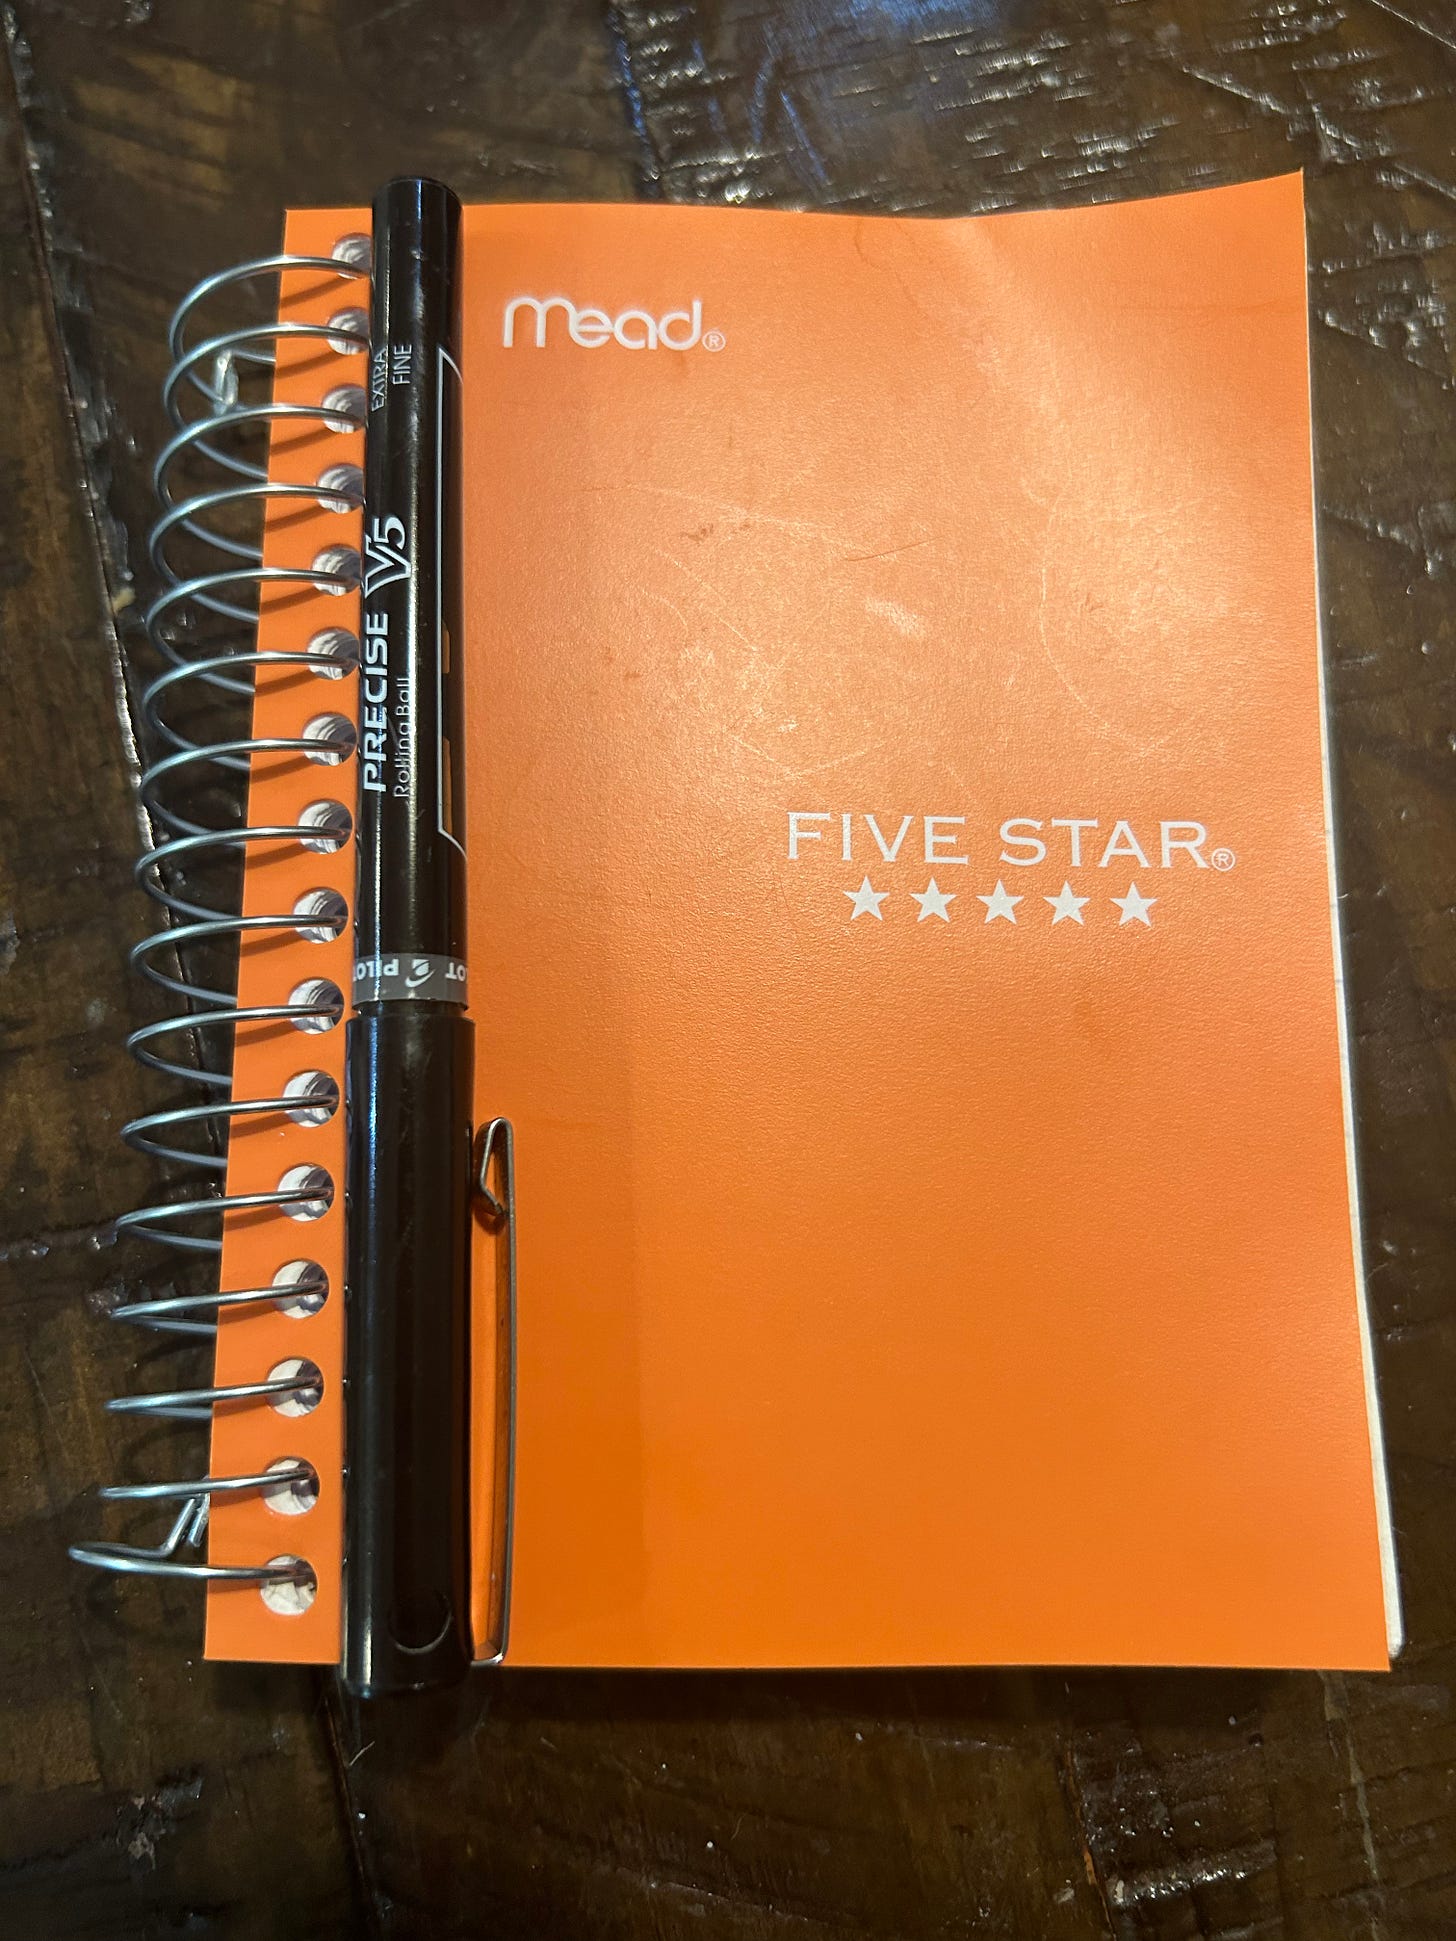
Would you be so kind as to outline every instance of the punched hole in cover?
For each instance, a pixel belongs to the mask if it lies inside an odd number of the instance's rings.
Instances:
[[[277,1397],[268,1404],[280,1416],[295,1418],[309,1414],[318,1406],[323,1394],[324,1378],[316,1363],[306,1358],[288,1358],[277,1363],[269,1371],[267,1379],[271,1382],[300,1381],[308,1385]]]
[[[294,1221],[310,1222],[324,1217],[333,1202],[334,1182],[327,1170],[316,1165],[302,1164],[290,1168],[280,1177],[277,1191],[295,1196],[282,1209]]]
[[[344,803],[331,799],[320,799],[305,806],[299,813],[297,826],[318,832],[299,839],[303,847],[319,853],[333,853],[346,841],[352,830],[352,815]]]
[[[332,335],[328,340],[331,349],[342,356],[367,349],[369,322],[367,314],[362,308],[350,306],[333,313],[328,320],[328,328],[332,332],[349,334]]]
[[[360,572],[360,557],[358,551],[351,547],[337,545],[324,548],[315,555],[311,570],[318,576],[314,583],[316,590],[334,597],[341,597],[357,589]]]
[[[295,1073],[284,1083],[283,1096],[299,1101],[286,1115],[297,1124],[311,1126],[327,1123],[337,1109],[340,1095],[338,1083],[332,1076],[320,1070],[314,1069]]]
[[[294,903],[292,914],[302,920],[295,927],[299,938],[317,943],[332,941],[344,931],[348,916],[348,905],[341,892],[330,888],[320,888],[302,894]]]
[[[337,680],[354,671],[359,662],[359,641],[357,635],[345,628],[326,628],[314,633],[307,642],[306,652],[317,660],[311,671],[322,678]]]
[[[296,1566],[307,1571],[307,1577],[300,1581],[286,1579],[265,1581],[259,1588],[261,1598],[266,1607],[276,1615],[287,1617],[301,1616],[311,1607],[317,1594],[317,1579],[313,1569],[302,1559],[289,1553],[267,1559],[268,1567]]]
[[[332,1030],[343,1016],[344,1000],[339,986],[329,979],[311,978],[301,982],[289,992],[288,1005],[310,1010],[310,1015],[298,1015],[291,1020],[298,1031],[317,1034]]]
[[[337,713],[324,713],[310,718],[301,729],[301,739],[315,745],[303,750],[306,759],[325,764],[336,765],[345,760],[353,753],[357,740],[355,724],[344,715]]]
[[[266,1507],[278,1515],[293,1516],[305,1514],[314,1508],[319,1496],[319,1477],[313,1465],[299,1458],[289,1456],[269,1464],[266,1473],[279,1475],[278,1483],[262,1486],[261,1497]]]
[[[318,502],[324,510],[342,514],[357,510],[362,504],[363,475],[361,467],[349,463],[326,467],[316,481],[319,492]]]
[[[295,1259],[284,1264],[272,1276],[272,1287],[283,1291],[275,1298],[275,1306],[289,1319],[307,1319],[319,1312],[328,1297],[328,1275],[318,1262],[306,1259]],[[304,1289],[296,1295],[287,1291],[294,1289]]]
[[[357,385],[344,385],[331,388],[322,399],[324,421],[328,429],[342,434],[363,429],[367,409],[367,397],[363,388]]]
[[[372,243],[370,235],[360,232],[349,232],[340,236],[333,244],[330,253],[333,258],[355,269],[366,270],[370,268],[372,257]]]

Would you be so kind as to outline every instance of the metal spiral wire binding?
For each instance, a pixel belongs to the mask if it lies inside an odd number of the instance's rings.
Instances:
[[[341,905],[242,916],[191,885],[190,873],[261,843],[295,842],[335,849],[350,835],[349,822],[264,826],[198,818],[177,792],[204,778],[245,782],[254,756],[299,754],[337,762],[352,750],[352,734],[337,716],[322,734],[280,737],[195,738],[177,719],[177,703],[203,690],[250,706],[256,670],[291,668],[338,676],[354,667],[358,643],[343,629],[324,629],[300,652],[260,651],[253,636],[261,590],[279,584],[346,594],[358,585],[358,550],[339,545],[296,567],[265,564],[260,546],[226,528],[231,514],[291,498],[343,512],[362,506],[362,476],[356,466],[329,467],[313,486],[276,482],[241,449],[249,437],[292,422],[350,429],[363,425],[364,397],[358,386],[336,385],[316,404],[245,402],[247,375],[272,366],[279,341],[315,340],[337,351],[367,349],[367,308],[345,305],[324,324],[274,321],[213,332],[202,323],[217,297],[293,269],[368,281],[368,238],[342,238],[333,257],[274,255],[236,266],[200,281],[172,318],[163,402],[173,429],[153,468],[160,510],[148,547],[162,590],[145,615],[146,635],[166,666],[142,694],[142,714],[161,751],[142,772],[139,791],[153,839],[136,864],[137,881],[165,913],[165,924],[130,953],[134,968],[184,1009],[132,1032],[126,1046],[142,1065],[202,1094],[200,1101],[145,1113],[122,1128],[128,1145],[191,1175],[191,1183],[117,1219],[116,1229],[189,1256],[221,1254],[220,1217],[247,1209],[313,1210],[333,1190],[313,1177],[272,1192],[219,1191],[228,1128],[241,1117],[310,1113],[316,1124],[340,1106],[333,1081],[304,1096],[233,1098],[231,1074],[208,1063],[204,1035],[212,1028],[287,1021],[304,1030],[327,1030],[343,1013],[340,993],[317,984],[285,1003],[243,1005],[187,967],[193,954],[260,932],[336,935],[348,919]],[[311,1464],[285,1458],[260,1473],[105,1486],[102,1500],[179,1505],[167,1534],[153,1546],[98,1541],[71,1547],[74,1560],[114,1572],[311,1589],[313,1570],[297,1557],[245,1565],[213,1565],[187,1557],[203,1543],[213,1495],[317,1489]],[[317,1270],[287,1283],[134,1300],[112,1310],[114,1319],[164,1333],[213,1336],[218,1312],[281,1301],[316,1308],[329,1290]],[[283,1365],[262,1381],[114,1397],[110,1411],[149,1418],[207,1421],[218,1403],[317,1403],[322,1377],[307,1361]],[[221,620],[232,635],[197,651],[198,630]],[[177,484],[187,468],[212,474],[205,489]],[[200,572],[177,562],[183,547],[203,554]],[[196,1063],[184,1057],[188,1039],[199,1050]]]

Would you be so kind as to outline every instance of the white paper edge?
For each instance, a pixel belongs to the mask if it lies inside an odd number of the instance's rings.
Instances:
[[[1405,1640],[1388,1473],[1378,1393],[1365,1264],[1353,1097],[1347,989],[1341,922],[1331,760],[1331,725],[1325,661],[1324,612],[1317,530],[1313,532],[1316,604],[1316,645],[1319,700],[1324,831],[1327,858],[1334,983],[1353,1266],[1356,1291],[1363,1376],[1374,1491],[1388,1656],[1398,1657]],[[1312,356],[1307,354],[1311,392],[1311,477],[1312,509],[1317,513],[1313,442]]]

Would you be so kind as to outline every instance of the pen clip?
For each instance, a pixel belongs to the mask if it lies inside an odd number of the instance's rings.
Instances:
[[[484,1636],[476,1638],[476,1665],[498,1665],[505,1657],[510,1603],[514,1494],[517,1308],[516,1288],[517,1232],[513,1125],[508,1119],[497,1117],[488,1122],[476,1135],[472,1183],[479,1218],[489,1231],[501,1237],[495,1282],[496,1395],[495,1485],[492,1519],[489,1619]]]
[[[514,1243],[514,1168],[513,1129],[509,1120],[499,1117],[491,1120],[477,1135],[473,1183],[474,1194],[484,1205],[483,1217],[492,1231],[509,1230],[508,1237],[512,1250]],[[489,1183],[494,1163],[502,1189],[497,1193]]]

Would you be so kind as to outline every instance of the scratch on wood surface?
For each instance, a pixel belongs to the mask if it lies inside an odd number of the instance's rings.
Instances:
[[[82,488],[80,502],[87,520],[91,567],[106,588],[108,622],[105,633],[109,671],[126,767],[134,784],[141,773],[138,732],[128,687],[125,657],[111,602],[126,576],[124,551],[109,543],[115,527],[101,492],[85,432],[85,402],[90,388],[72,349],[55,325],[60,313],[57,273],[58,249],[52,197],[48,189],[42,155],[29,124],[35,101],[34,64],[30,46],[13,6],[6,6],[0,19],[20,116],[20,151],[37,275],[50,328],[56,331],[54,369],[63,386],[70,460],[79,472]],[[137,792],[132,803],[140,848],[154,839],[149,814]]]
[[[1230,75],[1194,65],[1189,62],[1179,62],[1179,71],[1190,79],[1218,92],[1231,96],[1282,120],[1288,120],[1295,111],[1272,91],[1247,84],[1241,84]]]
[[[1332,1730],[1331,1738],[1342,1741],[1359,1823],[1366,1867],[1375,1899],[1382,1902],[1384,1885],[1379,1864],[1366,1784],[1349,1718],[1347,1685],[1344,1675],[1339,1673],[1320,1673],[1324,1704],[1324,1718]],[[1370,1911],[1370,1933],[1373,1941],[1384,1941],[1385,1932],[1379,1906],[1372,1904]]]
[[[1328,520],[1350,528],[1365,538],[1399,548],[1418,562],[1425,577],[1434,579],[1450,567],[1448,535],[1434,529],[1438,522],[1430,515],[1450,511],[1449,505],[1416,509],[1414,528],[1409,522],[1395,522],[1372,513],[1322,500],[1320,510]]]
[[[1074,1749],[1068,1745],[1059,1752],[1057,1762],[1058,1773],[1071,1815],[1087,1881],[1099,1897],[1109,1933],[1115,1933],[1117,1924],[1108,1883],[1104,1880],[1094,1852],[1092,1834],[1087,1820],[1085,1800]]]
[[[36,1368],[28,1346],[22,1342],[22,1356],[37,1398],[51,1428],[59,1431],[60,1427],[40,1376]]]
[[[1456,54],[1456,38],[1442,33],[1429,23],[1418,19],[1391,4],[1389,0],[1368,0],[1371,6],[1397,20],[1417,34],[1432,41]]]
[[[1227,1882],[1239,1882],[1256,1876],[1274,1864],[1273,1842],[1264,1841],[1240,1851],[1205,1860],[1191,1859],[1155,1869],[1147,1869],[1121,1876],[1109,1876],[1106,1886],[1107,1897],[1114,1909],[1185,1896],[1195,1889]]]
[[[115,1221],[107,1220],[62,1231],[47,1230],[31,1235],[24,1235],[0,1242],[0,1266],[23,1261],[39,1261],[58,1251],[86,1250],[96,1254],[116,1243]]]
[[[196,1805],[202,1796],[203,1780],[201,1771],[194,1771],[162,1782],[150,1793],[133,1797],[129,1812],[124,1814],[117,1831],[118,1842],[133,1862],[147,1869],[155,1868],[158,1845],[175,1832],[190,1808]]]

